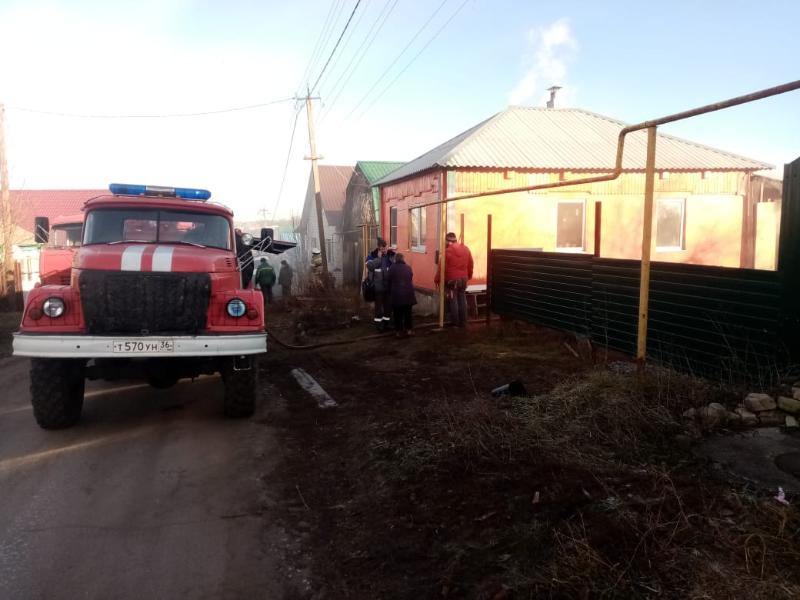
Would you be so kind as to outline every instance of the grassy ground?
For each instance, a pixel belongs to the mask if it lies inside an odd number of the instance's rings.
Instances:
[[[21,317],[21,313],[17,312],[0,312],[0,358],[10,356],[12,351],[12,333],[18,330]]]
[[[467,332],[422,333],[410,340],[388,339],[302,352],[274,351],[268,361],[273,380],[290,401],[288,413],[274,418],[282,433],[287,459],[281,476],[291,505],[284,515],[289,525],[310,529],[311,565],[317,597],[338,598],[667,598],[787,598],[800,596],[800,515],[795,507],[779,505],[770,496],[711,477],[707,468],[687,451],[680,415],[688,407],[712,401],[725,390],[666,371],[653,370],[642,378],[628,364],[596,365],[569,352],[560,333],[517,324],[496,324],[489,330],[479,325]],[[323,411],[301,394],[287,373],[301,365],[339,402],[339,408]],[[489,389],[518,378],[527,386],[527,398],[491,398]],[[287,332],[304,311],[296,306],[294,313],[275,316]]]

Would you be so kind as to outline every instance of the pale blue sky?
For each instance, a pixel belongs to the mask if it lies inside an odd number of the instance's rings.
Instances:
[[[310,57],[331,6],[337,18],[322,57],[326,59],[356,0],[313,0],[296,2],[161,0],[139,2],[0,0],[0,100],[7,105],[8,154],[13,186],[32,188],[104,187],[111,181],[210,187],[215,199],[231,205],[243,218],[274,209],[294,115],[292,102],[224,115],[175,119],[86,120],[33,114],[15,110],[13,106],[72,113],[109,114],[194,112],[254,104],[289,97],[299,90]],[[800,42],[796,33],[800,3],[787,1],[555,2],[469,0],[416,60],[411,60],[465,0],[446,0],[429,24],[368,96],[367,92],[443,1],[363,0],[320,88],[318,147],[328,164],[413,158],[513,103],[541,105],[550,84],[564,85],[558,105],[580,107],[632,123],[800,78]],[[786,96],[665,127],[663,131],[781,165],[800,156],[800,91]],[[301,114],[279,215],[300,211],[308,175],[306,122]],[[383,28],[340,94],[343,72],[380,13],[394,6]],[[407,64],[407,71],[378,96]],[[312,83],[322,66],[312,68]]]

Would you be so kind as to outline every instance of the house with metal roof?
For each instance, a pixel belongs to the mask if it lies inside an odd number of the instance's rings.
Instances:
[[[108,193],[106,189],[28,190],[10,190],[11,217],[15,227],[12,235],[14,260],[19,263],[22,280],[22,290],[29,291],[39,280],[39,262],[40,244],[35,243],[35,217],[46,217],[51,225],[66,222],[63,217],[71,217],[70,222],[82,219],[82,210],[85,202],[91,198]]]
[[[403,166],[405,162],[389,161],[358,161],[346,190],[346,197],[343,211],[342,234],[342,258],[344,282],[348,284],[359,284],[363,275],[364,259],[366,255],[375,245],[378,237],[380,218],[380,201],[379,190],[375,187],[375,183],[395,170]]]
[[[619,132],[626,123],[584,110],[512,106],[416,158],[379,180],[382,235],[400,247],[415,271],[415,282],[422,290],[432,290],[441,211],[436,202],[474,193],[489,193],[483,197],[447,203],[445,230],[456,232],[471,249],[475,260],[474,284],[486,283],[487,215],[492,214],[492,248],[537,248],[547,251],[587,253],[610,258],[640,259],[646,148],[646,133],[642,131],[626,136],[622,176],[612,181],[550,189],[494,195],[490,192],[530,186],[613,171]],[[657,134],[653,249],[652,260],[726,266],[774,269],[780,204],[780,187],[756,174],[772,165],[673,136]]]
[[[342,281],[342,219],[347,187],[354,172],[353,166],[325,165],[318,165],[320,182],[319,180],[323,216],[324,240],[320,240],[316,209],[313,174],[310,173],[301,219],[296,231],[299,235],[301,264],[309,265],[312,248],[321,248],[321,242],[326,245],[329,272],[340,285]]]

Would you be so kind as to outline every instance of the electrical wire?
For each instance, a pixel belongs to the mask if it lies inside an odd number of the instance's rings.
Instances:
[[[76,113],[42,110],[16,106],[7,106],[6,109],[43,115],[73,118],[96,119],[137,119],[160,118],[179,118],[204,116],[228,113],[255,109],[295,100],[294,96],[252,105],[191,113],[138,114],[96,114]]]
[[[322,41],[324,37],[327,43],[326,35],[332,22],[331,18],[335,8],[339,5],[342,0],[336,0],[331,3],[329,10],[324,22],[323,27],[319,34],[310,58],[305,70],[298,85],[298,89],[302,88],[304,84],[307,80],[316,64],[319,55],[321,53]]]
[[[353,35],[358,28],[366,13],[370,0],[365,0],[364,6],[360,12],[359,15],[344,41],[341,50],[334,60],[326,76],[320,82],[320,88],[324,88],[331,74],[335,69],[353,37]]]
[[[352,20],[354,15],[362,0],[357,0],[355,5],[342,31],[327,60],[314,84],[310,89],[313,92],[316,88],[332,59],[340,43]]]
[[[381,82],[405,53],[413,43],[425,29],[449,0],[443,0],[423,25],[417,31],[399,54],[393,60],[381,75],[359,101],[356,105],[345,118],[344,121],[349,119],[369,96],[372,92]]]
[[[281,201],[285,183],[295,135],[298,121],[302,106],[297,108],[291,132],[290,140],[282,176],[279,190],[272,214],[274,220],[277,214],[277,210]]]
[[[320,125],[325,120],[352,77],[358,68],[397,4],[399,0],[387,0],[383,8],[374,22],[361,44],[340,76],[331,89],[331,95],[335,95],[329,104],[323,107],[324,113],[320,121]]]
[[[356,119],[356,121],[360,120],[363,115],[367,113],[372,106],[381,98],[420,56],[460,12],[469,0],[464,0],[460,6],[456,10],[440,28],[434,34],[411,60],[373,100],[363,110]]]

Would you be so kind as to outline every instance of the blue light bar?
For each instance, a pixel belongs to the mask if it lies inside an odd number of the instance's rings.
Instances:
[[[211,195],[210,191],[202,189],[190,188],[178,188],[129,184],[123,184],[113,183],[109,185],[109,191],[115,195],[143,196],[154,197],[175,197],[183,199],[204,201],[210,199]]]

